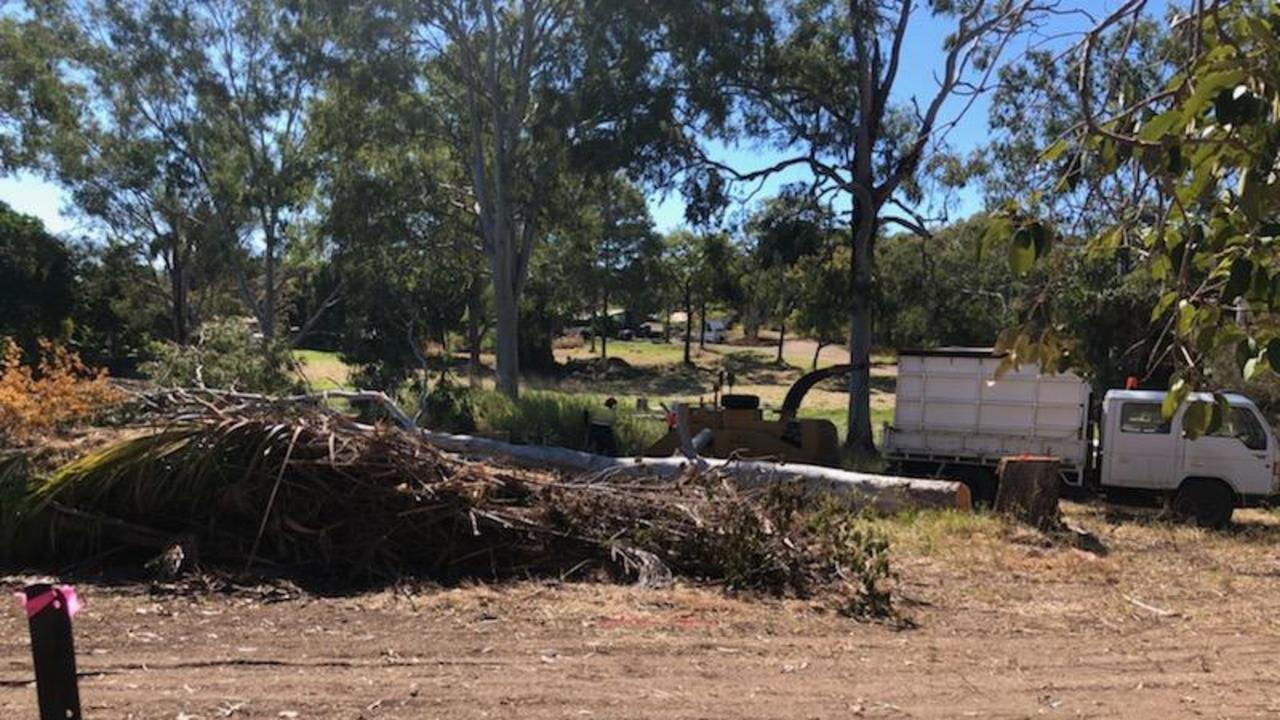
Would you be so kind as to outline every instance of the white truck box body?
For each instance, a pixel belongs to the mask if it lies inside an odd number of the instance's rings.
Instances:
[[[1090,390],[1088,383],[1074,373],[1042,374],[1032,365],[1011,369],[998,379],[994,376],[1001,360],[986,349],[944,349],[933,351],[910,351],[899,354],[894,424],[886,429],[885,444],[889,458],[908,460],[930,460],[993,465],[1002,457],[1024,454],[1055,456],[1062,459],[1065,473],[1073,483],[1081,480],[1088,452],[1088,413]]]

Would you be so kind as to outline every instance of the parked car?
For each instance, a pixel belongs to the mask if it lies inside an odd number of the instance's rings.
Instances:
[[[721,320],[708,320],[704,322],[703,333],[703,338],[706,342],[717,343],[725,343],[727,336],[727,324]]]

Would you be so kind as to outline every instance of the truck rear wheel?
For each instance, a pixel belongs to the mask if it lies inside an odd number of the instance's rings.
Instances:
[[[1235,503],[1234,491],[1220,480],[1187,480],[1174,496],[1172,509],[1175,517],[1194,522],[1201,527],[1219,529],[1228,525],[1233,514]]]

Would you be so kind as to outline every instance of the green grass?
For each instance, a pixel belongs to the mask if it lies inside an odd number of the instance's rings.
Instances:
[[[892,548],[912,555],[929,556],[940,554],[950,549],[965,548],[984,540],[998,539],[1009,529],[1008,521],[1003,517],[986,512],[929,509],[907,511],[873,521],[889,538]]]
[[[314,391],[353,389],[350,383],[350,367],[340,359],[337,353],[317,350],[298,349],[293,351],[293,357],[302,366],[303,374]]]
[[[832,422],[836,426],[841,439],[847,432],[848,424],[847,407],[802,407],[798,413],[798,417],[805,418],[824,419]],[[883,438],[883,430],[885,423],[892,422],[893,408],[872,408],[872,427],[877,443],[881,442]]]
[[[525,390],[515,402],[496,391],[480,391],[471,393],[471,402],[478,432],[485,435],[504,437],[514,442],[551,445],[576,449],[585,448],[587,428],[583,413],[602,406],[606,396],[586,393],[570,394],[549,390]],[[641,413],[634,410],[634,398],[618,396],[619,403],[614,432],[622,455],[639,455],[665,433],[665,424],[652,413]]]

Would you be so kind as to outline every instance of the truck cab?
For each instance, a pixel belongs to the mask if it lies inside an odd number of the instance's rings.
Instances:
[[[1101,455],[1098,480],[1104,490],[1130,490],[1161,493],[1170,498],[1175,513],[1195,519],[1201,525],[1218,527],[1228,523],[1235,507],[1257,504],[1280,493],[1280,443],[1256,405],[1243,395],[1227,394],[1228,412],[1220,427],[1213,433],[1194,439],[1187,438],[1181,424],[1189,403],[1185,403],[1171,419],[1164,420],[1161,408],[1166,393],[1159,391],[1112,390],[1104,396],[1101,427]],[[1188,400],[1214,402],[1210,394],[1194,394]]]

